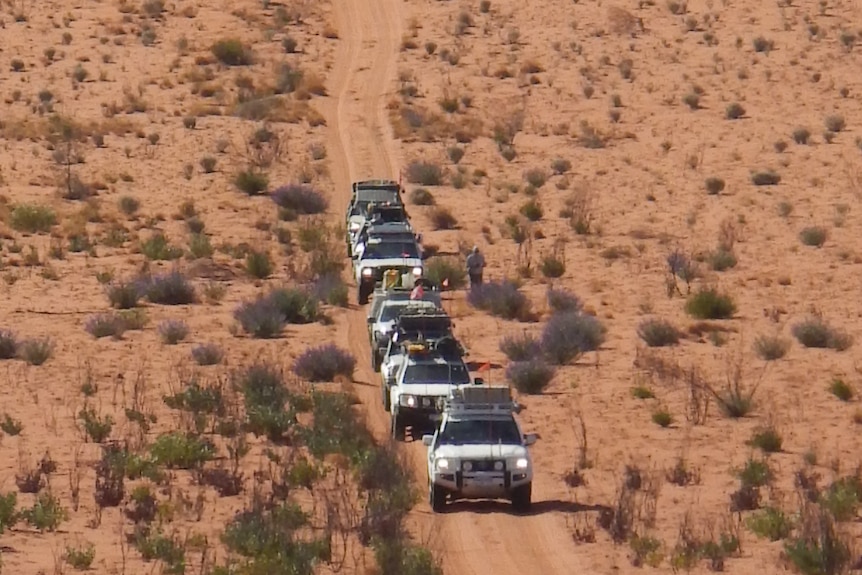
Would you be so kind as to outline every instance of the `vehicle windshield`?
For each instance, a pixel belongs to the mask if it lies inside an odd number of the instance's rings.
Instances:
[[[379,243],[367,245],[363,254],[362,259],[377,259],[400,258],[419,258],[418,251],[416,244],[412,242],[383,242]]]
[[[478,419],[448,420],[439,435],[439,443],[454,445],[477,444],[493,444],[522,445],[522,439],[514,418],[508,419]]]
[[[419,364],[409,365],[405,370],[403,380],[403,384],[452,384],[457,385],[470,383],[469,373],[464,364],[459,362],[452,363],[439,363]]]
[[[395,303],[384,307],[381,313],[380,317],[380,321],[385,322],[394,320],[404,309],[408,304],[407,300],[404,302]]]

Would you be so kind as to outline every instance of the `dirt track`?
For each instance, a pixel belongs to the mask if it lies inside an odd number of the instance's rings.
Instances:
[[[394,77],[405,17],[400,0],[345,0],[336,14],[341,40],[340,50],[329,80],[330,97],[325,110],[329,132],[328,141],[335,192],[333,198],[334,216],[339,223],[348,200],[351,181],[370,178],[397,178],[400,170],[400,151],[385,115],[385,106]],[[564,517],[575,505],[565,502],[565,492],[543,476],[539,468],[533,492],[535,511],[531,516],[519,517],[511,514],[507,504],[459,505],[458,511],[432,517],[427,503],[423,501],[414,510],[423,533],[432,533],[431,544],[443,558],[446,573],[462,575],[489,573],[504,575],[508,573],[565,573],[579,570],[579,559]],[[348,325],[341,335],[359,360],[357,393],[367,410],[369,427],[381,438],[388,434],[389,422],[380,402],[378,375],[370,369],[363,308],[354,305],[348,316]],[[424,494],[424,448],[419,442],[404,445]]]

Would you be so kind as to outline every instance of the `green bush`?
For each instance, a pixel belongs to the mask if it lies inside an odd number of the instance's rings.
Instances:
[[[20,232],[33,234],[49,232],[53,226],[57,225],[57,217],[55,212],[50,207],[31,204],[18,204],[12,208],[9,218],[9,225],[15,230]]]
[[[690,315],[698,319],[728,319],[732,317],[737,310],[736,305],[731,296],[721,293],[715,288],[701,288],[698,292],[689,296],[685,306],[685,311]]]
[[[454,290],[463,288],[466,284],[466,280],[467,274],[465,265],[458,259],[454,257],[440,256],[435,256],[426,260],[424,267],[424,277],[436,285],[441,286],[444,280],[448,280],[448,289]]]
[[[768,506],[762,510],[748,517],[746,523],[749,529],[757,536],[768,539],[770,541],[778,541],[789,537],[792,532],[794,524],[791,518],[786,515],[782,510],[775,507]]]
[[[235,38],[221,39],[211,46],[211,53],[222,63],[229,66],[243,66],[253,64],[253,52],[240,40]]]

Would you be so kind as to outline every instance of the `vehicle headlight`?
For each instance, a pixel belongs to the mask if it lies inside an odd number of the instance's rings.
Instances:
[[[392,328],[392,327],[393,326],[384,324],[379,326],[378,331],[381,335],[384,335],[388,333]]]
[[[521,469],[525,469],[529,467],[529,461],[525,458],[520,458],[516,460],[516,468]]]
[[[502,471],[504,467],[504,462],[502,461],[496,461],[494,464],[494,470],[497,471]]]
[[[349,226],[349,231],[351,232],[355,232],[359,230],[361,226],[358,222],[352,222]]]
[[[371,277],[373,272],[372,268],[367,267],[362,269],[361,274],[364,277]]]
[[[406,406],[411,407],[415,406],[416,402],[416,397],[409,395],[402,395],[400,398],[400,404]]]
[[[423,272],[423,268],[421,266],[417,266],[413,268],[412,272],[414,276],[421,276]]]
[[[436,461],[437,468],[440,469],[448,469],[449,467],[449,462],[446,458],[441,458]]]
[[[471,462],[467,461],[462,464],[462,467],[463,471],[468,472],[472,471],[473,466]]]

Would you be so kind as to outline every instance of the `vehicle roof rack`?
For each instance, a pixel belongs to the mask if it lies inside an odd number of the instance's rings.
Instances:
[[[444,408],[446,412],[467,414],[480,412],[484,414],[506,414],[519,412],[521,408],[512,396],[510,387],[505,385],[462,385],[451,388],[444,404]]]
[[[455,360],[463,358],[465,350],[459,341],[452,334],[445,334],[437,337],[426,338],[422,337],[409,338],[397,341],[397,343],[406,353],[409,357],[418,357],[425,356],[431,358],[439,358]]]

